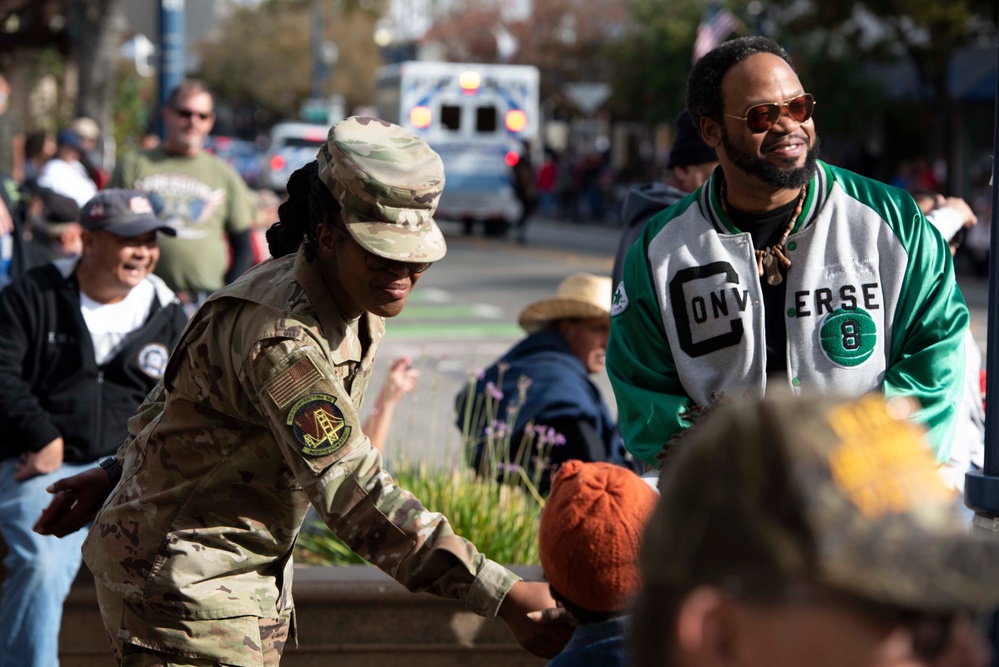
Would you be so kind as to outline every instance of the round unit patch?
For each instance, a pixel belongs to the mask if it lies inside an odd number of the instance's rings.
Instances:
[[[326,456],[335,452],[347,442],[351,429],[345,422],[342,411],[336,407],[336,397],[325,394],[314,394],[302,398],[294,404],[289,412],[286,423],[292,427],[295,438],[302,446],[303,455],[313,457]]]
[[[162,379],[167,365],[169,355],[168,349],[163,345],[159,343],[150,343],[141,348],[137,355],[137,362],[140,370],[149,376],[155,379]]]
[[[820,347],[827,358],[835,364],[846,367],[855,367],[865,362],[872,354],[876,346],[878,335],[875,321],[868,312],[862,309],[849,310],[841,308],[825,316],[820,329]]]
[[[623,312],[628,306],[629,302],[626,293],[623,281],[621,281],[616,288],[612,298],[611,313],[612,316],[616,316]]]

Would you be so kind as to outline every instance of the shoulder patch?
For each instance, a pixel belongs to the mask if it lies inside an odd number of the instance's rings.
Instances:
[[[612,316],[616,316],[625,311],[629,304],[625,289],[624,283],[622,280],[616,288],[612,299],[611,314]]]
[[[267,392],[274,401],[278,408],[283,408],[303,391],[324,377],[310,357],[305,357],[292,366],[268,383],[265,388]]]
[[[305,456],[314,457],[328,456],[343,447],[348,440],[352,428],[346,424],[342,411],[336,407],[337,398],[327,394],[312,394],[302,398],[293,405],[288,414],[286,424],[292,427],[295,438],[302,446],[302,452]]]
[[[137,355],[136,360],[141,371],[147,375],[157,380],[162,379],[166,368],[169,356],[169,352],[166,346],[159,343],[149,343],[141,348]]]

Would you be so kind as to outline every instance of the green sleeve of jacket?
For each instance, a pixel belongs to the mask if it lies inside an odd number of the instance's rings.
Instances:
[[[883,384],[885,397],[905,396],[917,399],[922,407],[913,419],[928,429],[927,437],[940,463],[949,458],[959,405],[963,394],[965,358],[963,342],[969,319],[968,311],[957,284],[952,258],[947,243],[925,219],[908,196],[903,194],[896,203],[900,210],[896,217],[886,216],[887,220],[899,220],[895,231],[908,251],[909,259],[902,290],[895,314],[890,356]]]
[[[662,322],[661,314],[646,256],[646,247],[656,225],[649,224],[638,241],[632,245],[626,256],[622,283],[616,287],[607,357],[607,368],[617,402],[619,426],[627,448],[634,455],[648,465],[659,467],[656,458],[675,432],[690,425],[681,415],[691,403],[680,382]]]

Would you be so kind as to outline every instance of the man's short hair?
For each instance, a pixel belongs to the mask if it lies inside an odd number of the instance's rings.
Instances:
[[[719,120],[724,108],[721,91],[721,83],[724,76],[734,65],[756,54],[767,53],[780,57],[794,70],[789,54],[776,42],[770,38],[757,36],[742,37],[727,41],[706,54],[695,63],[689,75],[687,86],[687,107],[695,124],[699,127],[701,116]]]
[[[211,90],[203,81],[195,79],[186,79],[172,89],[166,101],[166,106],[176,109],[179,102],[193,95],[202,93],[207,94],[212,98],[214,105],[214,97]]]

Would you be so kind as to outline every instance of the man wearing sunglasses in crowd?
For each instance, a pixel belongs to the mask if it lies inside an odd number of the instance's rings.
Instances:
[[[999,599],[999,545],[991,535],[969,535],[960,519],[955,492],[944,486],[926,442],[907,417],[915,402],[897,397],[886,404],[876,393],[853,399],[806,396],[795,398],[784,391],[778,396],[725,400],[678,438],[659,485],[663,494],[646,527],[641,556],[643,586],[632,612],[633,667],[671,666],[982,667],[991,662],[975,614],[987,613]]]
[[[161,112],[164,134],[163,142],[157,147],[124,156],[118,163],[111,182],[112,187],[133,188],[145,192],[153,202],[161,219],[177,231],[177,236],[161,243],[161,258],[156,272],[178,294],[189,315],[212,293],[242,274],[253,262],[250,230],[254,215],[254,208],[248,188],[234,169],[219,158],[203,150],[203,145],[214,124],[213,97],[206,85],[198,80],[185,80],[171,91]]]
[[[701,188],[651,220],[626,257],[623,280],[616,288],[606,366],[618,401],[621,429],[628,449],[651,465],[673,433],[689,425],[688,409],[709,404],[713,395],[759,394],[783,385],[795,392],[859,394],[880,389],[887,396],[912,396],[923,406],[913,419],[925,426],[939,462],[947,461],[962,388],[964,361],[962,342],[970,318],[957,286],[948,245],[929,224],[906,192],[821,162],[813,114],[817,103],[801,84],[784,49],[770,38],[748,37],[727,41],[696,62],[688,79],[687,105],[706,143],[716,149],[720,165]]]

